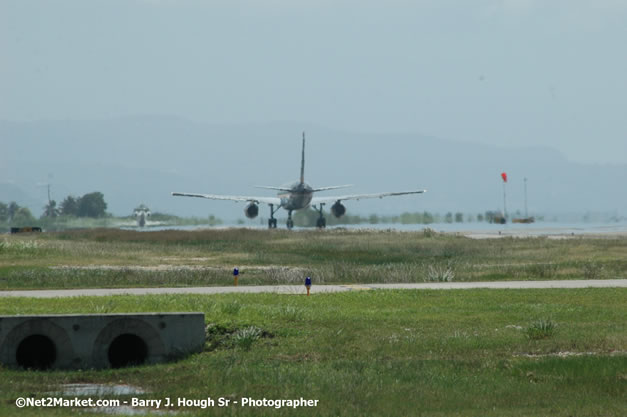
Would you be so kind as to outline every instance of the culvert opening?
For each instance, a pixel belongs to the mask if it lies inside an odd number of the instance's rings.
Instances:
[[[19,344],[16,351],[16,361],[19,366],[26,369],[45,370],[51,368],[56,359],[57,355],[56,347],[53,341],[47,336],[36,334],[24,338]]]
[[[122,334],[114,339],[110,345],[108,352],[108,357],[111,368],[116,368],[139,365],[143,364],[146,360],[148,355],[148,348],[144,340],[139,336],[132,334]]]

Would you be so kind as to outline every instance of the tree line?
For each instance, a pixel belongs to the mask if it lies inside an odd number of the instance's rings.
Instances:
[[[98,218],[107,216],[106,210],[107,204],[104,199],[104,195],[100,192],[92,192],[79,197],[67,196],[58,207],[54,199],[44,206],[44,211],[40,218],[53,218],[61,216],[74,217],[83,217]],[[18,225],[29,225],[36,221],[30,210],[26,207],[22,207],[14,201],[9,203],[0,202],[0,223],[6,223]]]
[[[104,199],[104,195],[100,192],[91,192],[80,197],[68,196],[61,202],[58,208],[55,200],[51,200],[44,208],[44,212],[42,217],[56,217],[60,215],[65,216],[84,217],[97,218],[104,217],[108,214],[106,212],[107,204]]]
[[[14,201],[7,204],[0,201],[0,223],[8,223],[23,224],[35,221],[35,219],[32,214],[30,210],[26,207],[22,207],[18,205],[18,204]]]

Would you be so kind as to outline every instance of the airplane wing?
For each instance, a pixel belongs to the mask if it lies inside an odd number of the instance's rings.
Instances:
[[[368,194],[356,194],[350,195],[336,196],[314,197],[311,202],[311,204],[328,203],[332,203],[341,201],[346,200],[355,200],[377,198],[381,198],[391,196],[396,196],[412,194],[419,194],[424,193],[428,190],[413,190],[415,191],[391,192]]]
[[[244,202],[251,202],[259,204],[260,203],[277,205],[278,207],[281,203],[280,197],[266,197],[244,196],[215,195],[211,194],[182,193],[177,192],[173,192],[172,195],[175,196],[194,197],[211,199],[216,200],[226,200]]]

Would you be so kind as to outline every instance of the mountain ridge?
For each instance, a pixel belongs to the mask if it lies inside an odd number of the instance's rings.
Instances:
[[[523,210],[523,178],[528,178],[528,205],[531,213],[556,212],[625,211],[627,198],[616,191],[615,186],[627,180],[627,164],[584,164],[570,161],[558,150],[548,147],[505,147],[406,133],[387,134],[346,132],[310,123],[282,122],[228,124],[206,124],[177,117],[140,116],[90,121],[0,122],[0,142],[5,150],[0,158],[0,183],[13,185],[11,196],[5,187],[0,189],[0,201],[10,200],[17,193],[35,213],[40,213],[47,198],[45,188],[37,184],[51,182],[54,198],[59,202],[67,195],[79,195],[94,191],[103,191],[111,213],[118,215],[128,215],[142,201],[152,209],[179,215],[216,215],[228,218],[243,218],[243,206],[224,202],[170,197],[171,191],[245,195],[268,195],[253,185],[279,185],[297,179],[300,162],[300,136],[304,129],[307,136],[305,178],[313,186],[353,183],[350,193],[393,191],[421,188],[429,189],[426,195],[347,203],[348,213],[396,214],[406,211],[457,211],[472,213],[503,208],[503,194],[500,172],[508,172],[507,197],[508,211]],[[268,215],[262,207],[260,216]]]

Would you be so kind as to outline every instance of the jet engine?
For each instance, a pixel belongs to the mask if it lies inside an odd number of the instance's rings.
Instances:
[[[259,210],[258,205],[254,203],[250,203],[244,208],[244,212],[247,218],[252,219],[258,216]]]
[[[345,214],[346,210],[345,206],[343,205],[338,201],[331,207],[331,211],[333,215],[337,218],[339,218]]]

